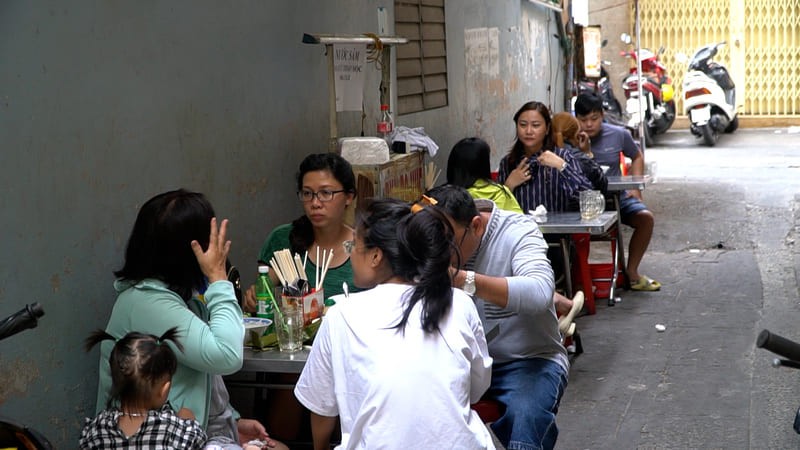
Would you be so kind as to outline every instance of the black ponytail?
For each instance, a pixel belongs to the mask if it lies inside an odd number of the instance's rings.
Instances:
[[[108,408],[118,401],[128,405],[139,405],[146,399],[151,397],[155,384],[167,377],[171,378],[177,370],[177,359],[174,352],[165,342],[171,341],[179,351],[183,351],[183,347],[178,340],[179,335],[177,327],[172,327],[166,331],[159,337],[138,332],[130,332],[118,340],[104,330],[97,330],[91,333],[85,341],[85,350],[89,351],[97,344],[106,340],[116,341],[109,357],[109,362],[112,380],[112,385],[108,400]]]
[[[412,214],[410,205],[399,200],[391,199],[380,199],[370,202],[358,215],[357,230],[367,248],[380,248],[394,275],[414,283],[414,290],[407,299],[401,319],[394,328],[404,330],[411,312],[417,302],[422,302],[421,326],[424,331],[430,333],[438,331],[440,323],[452,307],[452,280],[449,270],[452,255],[456,247],[453,241],[453,230],[446,216],[431,207],[426,207]]]

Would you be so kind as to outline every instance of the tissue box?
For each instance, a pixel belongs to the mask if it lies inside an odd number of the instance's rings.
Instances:
[[[341,156],[353,165],[376,164],[383,164],[390,161],[390,154],[388,145],[385,140],[377,137],[348,137],[344,138],[340,138],[338,142]]]

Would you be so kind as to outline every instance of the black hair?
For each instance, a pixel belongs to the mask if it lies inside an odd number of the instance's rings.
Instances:
[[[584,116],[596,112],[603,112],[603,101],[598,95],[592,92],[586,92],[577,96],[575,103],[575,114],[579,116]]]
[[[176,348],[183,352],[183,348],[178,339],[177,327],[172,327],[159,337],[138,332],[130,332],[118,341],[111,335],[103,330],[96,330],[85,340],[85,350],[89,351],[97,344],[105,340],[112,340],[116,342],[109,356],[109,362],[112,380],[112,384],[107,404],[109,408],[116,402],[125,407],[146,407],[143,403],[153,396],[157,383],[173,376],[177,369],[177,358],[172,349],[165,342],[172,341]]]
[[[462,187],[450,184],[435,187],[426,192],[426,196],[433,198],[437,201],[435,208],[440,210],[456,223],[467,228],[479,213],[473,199],[467,190]]]
[[[467,188],[471,187],[479,180],[491,180],[491,175],[490,156],[491,150],[488,144],[482,139],[475,137],[469,137],[461,140],[454,145],[448,157],[447,170],[447,183],[454,184]]]
[[[335,153],[309,154],[301,163],[296,177],[297,191],[300,192],[303,188],[303,178],[307,172],[328,170],[338,182],[342,184],[345,194],[356,194],[356,185],[354,173],[351,165],[346,159]],[[293,221],[289,237],[291,251],[302,254],[314,243],[314,234],[312,225],[306,214]]]
[[[205,278],[190,244],[195,239],[205,251],[209,246],[210,220],[215,216],[212,206],[203,194],[179,189],[157,195],[146,202],[139,211],[127,244],[124,267],[114,272],[117,277],[136,282],[149,278],[159,279],[186,301],[190,299],[194,290],[202,291],[206,283]]]
[[[527,111],[538,111],[544,120],[547,130],[542,146],[542,150],[552,150],[554,147],[553,140],[550,132],[551,122],[551,116],[548,107],[543,103],[536,101],[531,101],[526,103],[513,115],[513,120],[516,125],[521,114]],[[525,155],[524,145],[520,141],[515,128],[515,141],[509,153],[509,170],[513,169]]]
[[[454,232],[446,216],[437,210],[428,206],[413,214],[409,204],[399,200],[386,198],[373,200],[360,210],[357,216],[356,229],[366,248],[379,248],[388,262],[393,274],[413,282],[415,287],[405,304],[402,317],[394,328],[403,331],[413,308],[417,302],[422,302],[421,326],[426,333],[438,332],[440,323],[452,306],[452,280],[449,270],[451,263],[451,255],[458,250],[453,240]]]
[[[465,138],[456,143],[449,154],[447,168],[447,183],[452,184],[466,188],[470,188],[479,182],[489,185],[501,186],[491,179],[491,166],[490,159],[491,149],[487,142],[477,137],[471,137]],[[502,193],[511,198],[512,196],[504,189],[500,189]]]

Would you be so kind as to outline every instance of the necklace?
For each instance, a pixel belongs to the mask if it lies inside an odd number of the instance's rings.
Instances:
[[[136,413],[124,412],[123,410],[122,415],[130,417],[143,417],[147,416],[147,413]]]

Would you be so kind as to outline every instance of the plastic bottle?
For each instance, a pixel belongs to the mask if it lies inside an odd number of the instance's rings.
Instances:
[[[269,277],[269,266],[263,265],[259,265],[258,270],[259,274],[255,284],[256,308],[256,316],[259,317],[274,320],[274,312],[273,308],[274,300],[273,287]]]
[[[389,106],[385,104],[381,104],[381,117],[377,124],[377,130],[379,137],[383,138],[391,149],[391,135],[394,129],[393,119],[389,111]]]

